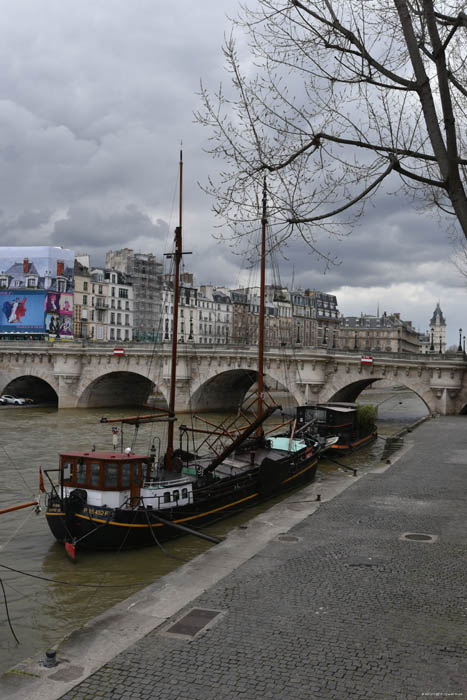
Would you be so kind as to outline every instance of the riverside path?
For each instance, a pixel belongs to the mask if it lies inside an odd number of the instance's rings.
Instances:
[[[41,670],[30,664],[1,679],[0,697],[75,700],[260,700],[406,700],[428,698],[467,698],[467,601],[465,596],[467,449],[465,416],[449,416],[427,421],[406,436],[404,448],[388,463],[360,477],[344,476],[338,483],[327,477],[284,501],[229,535],[226,541],[109,611],[57,648],[58,667]],[[201,614],[169,633],[170,627],[195,607],[221,613],[196,634],[196,622],[207,622]]]

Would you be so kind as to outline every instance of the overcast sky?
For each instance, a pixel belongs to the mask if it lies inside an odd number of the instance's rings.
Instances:
[[[241,282],[243,260],[213,239],[218,223],[210,212],[211,203],[196,185],[217,167],[203,151],[209,134],[194,122],[193,111],[200,107],[197,95],[200,79],[215,90],[220,80],[226,80],[221,49],[224,33],[230,31],[226,13],[235,14],[235,0],[207,0],[195,4],[187,0],[170,3],[151,0],[79,0],[7,0],[3,3],[0,36],[0,217],[1,245],[59,245],[90,255],[94,262],[102,264],[105,251],[127,247],[160,255],[170,250],[173,230],[177,222],[176,184],[180,141],[184,152],[184,216],[185,248],[194,252],[184,264],[195,273],[197,282],[234,286]],[[380,191],[353,233],[340,242],[324,238],[319,242],[323,250],[337,256],[341,262],[323,274],[323,264],[296,243],[285,250],[281,266],[282,282],[336,293],[343,314],[397,312],[425,331],[438,299],[448,323],[448,344],[457,343],[459,326],[467,330],[465,311],[465,281],[451,264],[452,246],[442,222],[416,212],[409,203]]]

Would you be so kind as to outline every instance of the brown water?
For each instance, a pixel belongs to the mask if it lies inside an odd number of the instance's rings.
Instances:
[[[65,556],[63,545],[56,543],[48,528],[43,512],[36,515],[32,508],[0,515],[0,578],[3,583],[7,604],[0,595],[0,671],[4,671],[27,657],[42,658],[45,651],[73,629],[212,546],[199,538],[186,536],[164,545],[167,554],[156,548],[117,553],[78,553],[78,561],[75,565]],[[111,426],[98,422],[101,416],[133,415],[136,411],[106,410],[63,410],[29,407],[5,407],[0,410],[0,508],[33,500],[38,494],[38,467],[55,468],[59,451],[111,448]],[[381,436],[391,435],[427,413],[425,405],[411,391],[379,392],[373,390],[361,395],[360,402],[379,404],[378,431]],[[379,439],[366,448],[341,460],[350,466],[362,470],[369,469],[381,460],[385,441]],[[136,452],[146,453],[155,437],[164,440],[162,423],[141,426],[136,444],[132,444],[132,431],[125,429],[124,446],[132,446]],[[271,506],[271,501],[209,528],[205,531],[220,536]],[[326,473],[340,471],[335,464],[322,461],[319,478],[326,479]],[[17,645],[8,623],[7,608],[14,632],[19,640]],[[220,416],[210,415],[208,420],[221,420]],[[188,423],[189,417],[181,416],[181,422]]]

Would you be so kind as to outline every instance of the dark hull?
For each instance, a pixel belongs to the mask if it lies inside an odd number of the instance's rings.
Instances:
[[[283,466],[280,482],[265,484],[264,475],[257,469],[238,477],[219,479],[195,491],[193,504],[168,509],[154,510],[148,508],[126,509],[89,506],[85,504],[70,503],[69,499],[51,499],[46,515],[50,529],[58,541],[75,543],[77,549],[119,551],[155,545],[180,536],[181,532],[172,526],[159,522],[158,517],[196,529],[204,527],[278,495],[311,482],[316,472],[319,457],[315,454],[311,457],[303,457]]]

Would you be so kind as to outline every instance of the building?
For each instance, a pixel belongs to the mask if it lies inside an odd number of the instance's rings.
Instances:
[[[384,312],[382,316],[365,315],[341,317],[340,321],[337,348],[345,350],[352,350],[367,353],[371,352],[416,353],[420,352],[419,334],[409,321],[402,321],[398,312],[389,315]]]
[[[440,303],[438,302],[431,319],[429,327],[430,345],[429,352],[436,352],[444,354],[446,351],[446,321],[440,307]]]
[[[126,248],[116,251],[109,251],[106,255],[106,268],[123,273],[133,286],[134,309],[133,338],[139,341],[163,341],[163,315],[162,311],[164,287],[163,264],[152,253],[135,253],[132,249]]]
[[[131,341],[133,336],[133,287],[124,274],[119,271],[96,267],[91,268],[88,255],[77,257],[75,264],[75,298],[73,324],[75,335],[82,338],[105,342],[110,341]]]
[[[37,246],[27,247],[14,246],[0,248],[0,337],[21,336],[68,340],[73,338],[74,252],[60,247]]]
[[[339,325],[339,315],[336,296],[315,290],[298,290],[291,293],[293,319],[295,342],[307,347],[336,348],[337,340]]]

